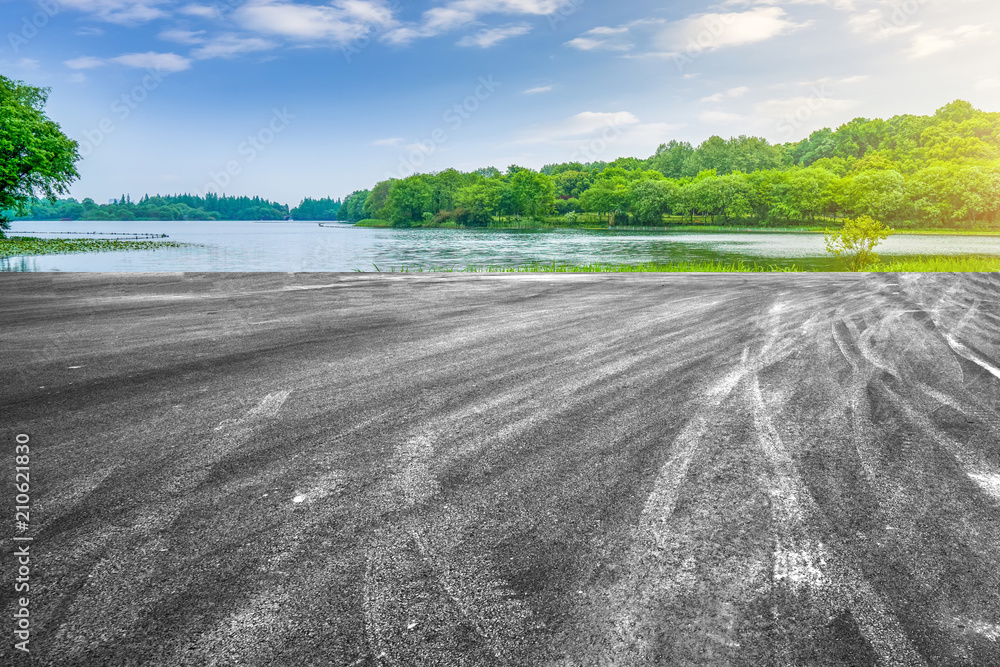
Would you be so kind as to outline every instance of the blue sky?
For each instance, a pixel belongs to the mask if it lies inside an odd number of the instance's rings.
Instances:
[[[624,155],[647,157],[663,141],[752,134],[774,141],[795,141],[822,127],[838,125],[853,118],[928,113],[959,97],[987,110],[1000,111],[1000,4],[993,0],[726,0],[716,4],[641,0],[335,0],[327,3],[292,0],[0,0],[4,38],[0,48],[0,74],[52,89],[48,112],[82,147],[81,177],[71,194],[103,200],[123,194],[223,191],[229,194],[255,194],[294,205],[304,197],[341,196],[385,178],[454,167],[464,170],[514,164],[536,168],[550,162],[608,160]]]

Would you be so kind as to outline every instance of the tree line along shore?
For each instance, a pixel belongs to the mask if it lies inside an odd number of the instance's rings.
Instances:
[[[824,228],[846,217],[866,215],[889,223],[895,229],[1000,230],[1000,113],[982,112],[965,101],[955,101],[929,116],[900,115],[887,120],[858,118],[835,129],[823,129],[796,143],[772,144],[760,137],[709,138],[698,146],[676,140],[662,145],[648,159],[622,158],[609,162],[550,164],[538,171],[513,165],[502,172],[492,166],[469,173],[453,170],[386,179],[365,190],[353,192],[343,200],[337,219],[369,226],[413,227],[662,226],[687,225],[762,228]]]

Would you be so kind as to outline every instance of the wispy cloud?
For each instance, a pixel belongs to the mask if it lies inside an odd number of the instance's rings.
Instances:
[[[781,7],[761,7],[745,12],[700,14],[666,25],[659,35],[659,45],[665,50],[671,52],[692,51],[696,52],[709,51],[763,42],[810,26],[812,22],[797,23],[787,18],[786,12]]]
[[[563,8],[567,0],[453,0],[441,6],[432,8],[423,13],[420,20],[403,25],[387,32],[383,39],[394,44],[408,44],[419,38],[433,37],[480,22],[482,17],[489,15],[528,16],[541,16],[550,15]],[[463,46],[480,45],[474,42],[465,44],[466,38],[458,43]]]
[[[86,13],[99,20],[126,25],[145,23],[157,19],[167,17],[167,12],[158,6],[164,3],[160,0],[60,0],[61,6]]]
[[[296,40],[313,41],[327,41],[336,44],[345,44],[364,36],[376,27],[383,28],[396,25],[392,10],[381,1],[355,0],[336,0],[330,5],[316,5],[266,0],[253,0],[234,12],[234,19],[246,29]]]
[[[545,86],[539,86],[527,89],[521,93],[527,95],[532,95],[550,92],[555,88],[551,85],[547,85]]]
[[[188,58],[172,53],[145,52],[126,54],[109,59],[111,62],[130,67],[149,69],[166,72],[178,72],[190,68],[191,62]]]
[[[158,38],[168,41],[184,44],[188,44],[193,45],[202,44],[206,41],[205,32],[204,30],[195,31],[175,29],[171,29],[160,32]]]
[[[403,138],[393,137],[391,138],[386,138],[377,140],[371,143],[373,146],[382,147],[392,147],[397,146],[401,144],[405,141]]]
[[[69,69],[80,70],[91,69],[109,64],[117,64],[129,67],[148,69],[164,72],[178,72],[188,69],[191,64],[191,59],[172,53],[145,52],[147,53],[133,53],[105,59],[88,56],[73,59],[63,62]]]
[[[526,34],[531,31],[531,27],[527,25],[523,24],[482,30],[475,34],[464,37],[456,44],[463,47],[470,47],[489,48],[495,46],[508,39]]]
[[[565,45],[584,51],[617,51],[622,52],[629,51],[634,47],[633,29],[649,25],[651,21],[637,21],[624,26],[614,27],[602,26],[589,30],[578,37],[568,41]]]
[[[747,11],[737,12],[695,14],[677,21],[667,21],[660,19],[643,19],[615,27],[604,26],[592,29],[565,44],[571,47],[587,51],[600,50],[624,52],[638,51],[641,56],[673,56],[684,53],[694,54],[762,42],[811,26],[812,21],[798,22],[789,19],[784,9],[777,7],[757,7]]]
[[[750,91],[749,87],[742,86],[730,89],[724,92],[718,93],[702,98],[700,102],[707,103],[717,103],[732,99],[743,97]]]
[[[257,37],[245,37],[232,34],[224,34],[205,42],[202,47],[192,50],[191,55],[196,59],[229,58],[248,53],[270,50],[278,46],[276,42]]]
[[[220,16],[220,10],[213,6],[192,4],[188,4],[178,10],[180,14],[207,19],[216,18]]]
[[[78,70],[89,69],[102,66],[106,63],[104,60],[95,57],[87,56],[77,58],[65,61],[64,64],[71,69]]]
[[[953,29],[928,31],[915,35],[908,52],[912,58],[924,58],[954,49],[965,44],[984,40],[993,36],[994,31],[986,25],[964,25]]]

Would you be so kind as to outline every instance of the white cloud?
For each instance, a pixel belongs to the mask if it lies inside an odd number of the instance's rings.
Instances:
[[[489,48],[498,44],[508,39],[526,34],[531,31],[531,26],[521,25],[509,26],[483,30],[474,35],[463,37],[456,45],[466,47],[470,47],[474,46],[482,48]]]
[[[714,103],[722,102],[728,99],[733,99],[745,96],[750,90],[748,87],[743,86],[730,89],[724,92],[705,97],[701,99],[701,102]]]
[[[71,69],[78,70],[89,69],[102,66],[106,63],[101,59],[89,56],[85,56],[65,61],[64,64]]]
[[[0,60],[0,70],[7,70],[7,75],[10,76],[12,71],[17,72],[23,71],[30,72],[37,70],[40,64],[38,60],[30,58],[22,58],[13,62],[4,60]]]
[[[192,45],[203,44],[206,40],[204,30],[194,31],[175,29],[162,31],[159,35],[159,38],[168,41]]]
[[[920,28],[922,24],[909,22],[907,15],[899,15],[891,16],[887,19],[881,9],[872,9],[865,13],[854,15],[848,19],[848,26],[857,34],[868,34],[873,40],[884,40],[912,32]]]
[[[267,0],[254,0],[236,11],[234,17],[243,27],[260,32],[301,40],[326,40],[342,44],[363,37],[373,29],[394,26],[396,22],[391,9],[381,2],[362,0],[336,0],[330,5],[313,5]]]
[[[108,61],[130,67],[155,70],[165,72],[178,72],[188,69],[191,63],[189,59],[173,53],[165,53],[147,52],[140,53],[125,54],[108,60]]]
[[[641,53],[624,57],[675,57],[683,54],[692,55],[724,48],[758,43],[811,26],[812,22],[797,23],[788,19],[784,10],[779,7],[758,7],[742,12],[696,14],[678,21],[670,22],[659,19],[642,19],[616,27],[603,26],[588,31],[565,44],[576,49],[591,51],[596,50],[627,52],[642,48]]]
[[[585,51],[594,50],[605,48],[607,44],[604,40],[599,40],[583,37],[579,37],[565,43],[567,44],[565,45]]]
[[[219,10],[215,7],[195,4],[190,4],[178,9],[179,13],[190,16],[208,19],[218,18],[219,14]]]
[[[853,10],[856,6],[856,0],[727,0],[723,4],[727,6],[773,5],[812,5],[827,6],[841,10]]]
[[[694,16],[669,24],[660,32],[659,43],[662,49],[675,53],[681,52],[696,53],[762,42],[810,26],[810,22],[796,23],[787,19],[785,11],[779,7],[763,7],[744,12],[732,13],[708,13]]]
[[[614,28],[605,26],[598,27],[585,32],[580,37],[567,41],[565,45],[579,50],[590,51],[597,50],[625,52],[631,50],[634,45],[630,32],[634,26],[646,22],[639,22],[631,24]]]
[[[398,44],[407,44],[419,38],[431,37],[478,22],[482,16],[496,14],[505,15],[538,16],[551,15],[566,5],[567,0],[453,0],[444,5],[424,11],[419,21],[393,29],[385,35],[384,40]],[[465,46],[481,44],[468,42],[466,37],[460,44]]]
[[[109,22],[128,25],[148,22],[160,18],[166,17],[167,13],[155,5],[161,4],[160,0],[142,0],[138,1],[124,0],[61,0],[61,6],[73,9],[89,14],[98,19]]]
[[[274,42],[256,37],[243,37],[231,34],[223,34],[207,42],[202,46],[192,51],[191,55],[196,59],[229,58],[237,55],[273,49],[278,45]]]
[[[546,86],[540,86],[527,89],[521,93],[527,95],[532,95],[550,92],[555,88],[551,85]]]
[[[165,53],[148,52],[127,54],[107,59],[85,56],[63,62],[69,69],[80,70],[91,69],[113,63],[135,68],[150,69],[163,72],[178,72],[188,69],[191,63],[189,59],[173,53]]]
[[[924,32],[914,36],[908,53],[913,58],[923,58],[954,49],[962,45],[986,39],[995,33],[986,25],[965,25],[949,30],[940,30]]]
[[[386,138],[377,140],[371,143],[373,146],[386,147],[398,146],[400,144],[405,140],[402,138],[395,137],[391,138]]]

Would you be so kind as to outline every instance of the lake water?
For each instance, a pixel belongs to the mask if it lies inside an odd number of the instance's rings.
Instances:
[[[165,233],[171,241],[199,244],[195,247],[150,251],[85,253],[0,259],[1,271],[111,271],[115,272],[208,271],[252,271],[301,272],[374,271],[376,265],[383,271],[408,267],[460,268],[469,265],[504,265],[531,262],[628,263],[718,260],[728,262],[741,260],[814,269],[831,269],[837,266],[825,253],[821,234],[768,233],[726,233],[585,231],[569,230],[545,231],[402,230],[357,228],[345,224],[305,222],[281,223],[177,221],[109,222],[46,222],[24,221],[12,223],[9,235],[76,238],[114,237],[115,233]],[[975,254],[1000,256],[1000,237],[942,236],[894,236],[878,248],[882,259],[918,255],[956,255]]]

